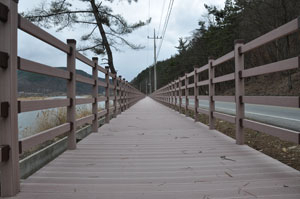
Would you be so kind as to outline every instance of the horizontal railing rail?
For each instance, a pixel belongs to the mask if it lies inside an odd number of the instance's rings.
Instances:
[[[171,106],[178,108],[180,112],[188,113],[188,109],[194,111],[194,115],[195,121],[198,121],[198,113],[208,115],[209,119],[209,129],[215,129],[215,118],[220,119],[235,124],[236,128],[236,144],[244,144],[244,128],[248,128],[272,135],[284,140],[300,144],[300,131],[291,130],[264,123],[251,120],[245,118],[245,104],[251,104],[286,107],[300,108],[300,96],[245,96],[244,82],[245,78],[300,68],[300,57],[298,56],[275,62],[247,69],[244,68],[244,54],[264,45],[300,30],[300,17],[256,39],[245,44],[242,40],[237,40],[234,46],[234,50],[217,59],[208,58],[208,63],[200,68],[195,67],[193,71],[182,76],[159,89],[151,95],[154,99]],[[215,95],[215,84],[223,83],[229,81],[235,81],[235,96],[221,96]],[[235,72],[215,77],[215,68],[222,64],[234,59],[235,68]],[[235,115],[233,115],[216,111],[215,104],[216,101],[235,103]],[[210,86],[209,87],[207,96],[199,95],[199,88],[206,85]],[[207,100],[209,103],[209,109],[199,107],[199,100]],[[208,79],[199,79],[200,74],[208,71]],[[189,97],[189,89],[194,89],[194,95]],[[189,79],[194,78],[194,83],[189,83]],[[190,105],[190,100],[194,100],[194,105]]]
[[[49,33],[35,25],[17,13],[17,1],[1,1],[0,5],[1,9],[0,28],[0,99],[1,107],[0,130],[1,134],[0,141],[1,179],[1,196],[13,196],[20,190],[19,167],[19,155],[39,145],[66,133],[68,137],[68,149],[76,149],[76,140],[75,129],[86,124],[92,124],[92,132],[98,132],[98,119],[104,116],[107,124],[112,116],[115,117],[120,113],[127,109],[139,100],[145,96],[120,76],[110,72],[108,67],[103,68],[98,63],[98,58],[95,57],[91,60],[76,50],[76,40],[69,40],[65,43]],[[45,75],[66,80],[67,94],[65,99],[51,99],[22,101],[17,99],[17,70]],[[19,29],[40,40],[50,45],[66,54],[66,70],[50,66],[20,57],[18,57],[17,52],[18,47],[17,40],[17,30]],[[64,107],[67,109],[67,119],[66,123],[51,128],[25,138],[18,139],[18,113],[55,108]],[[92,89],[91,97],[87,98],[76,98],[76,81],[90,85]],[[92,68],[92,76],[88,77],[76,74],[76,60],[80,61]],[[91,114],[80,118],[76,118],[76,105],[81,105],[83,104],[92,104],[92,110]],[[99,86],[105,89],[105,96],[99,96],[98,90]],[[103,110],[98,110],[98,102],[105,102],[105,106]],[[106,77],[104,81],[100,80],[98,76],[100,72]],[[2,10],[8,10],[8,12],[2,12]],[[113,105],[109,104],[112,99]]]

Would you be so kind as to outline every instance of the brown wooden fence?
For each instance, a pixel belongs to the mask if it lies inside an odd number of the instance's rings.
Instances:
[[[111,73],[108,68],[104,68],[98,65],[98,59],[95,57],[91,60],[80,53],[76,49],[76,41],[71,39],[64,43],[19,15],[17,11],[17,0],[5,0],[0,2],[0,99],[1,107],[0,130],[0,150],[1,172],[1,196],[13,196],[20,190],[19,175],[19,155],[46,141],[51,140],[57,136],[68,133],[68,149],[76,149],[76,141],[75,132],[76,128],[86,124],[92,124],[93,133],[98,131],[98,118],[105,117],[108,124],[111,115],[115,116],[125,110],[145,96],[141,93],[120,76]],[[41,74],[64,79],[67,81],[67,99],[62,99],[41,100],[25,101],[18,101],[17,84],[17,71],[19,70]],[[27,33],[66,53],[66,60],[67,70],[51,67],[46,65],[22,58],[17,55],[18,44],[17,39],[17,30],[19,29]],[[59,107],[67,107],[67,122],[59,126],[44,131],[29,137],[18,140],[18,113]],[[93,89],[91,98],[76,98],[76,82],[80,82],[91,85]],[[91,78],[76,74],[76,58],[92,68],[93,74]],[[92,114],[82,118],[76,119],[76,106],[81,104],[92,104]],[[102,111],[98,112],[98,102],[105,101],[105,107]],[[98,91],[98,87],[105,87],[105,96],[99,96]],[[105,76],[105,82],[98,79],[98,73],[103,73]],[[113,100],[113,107],[108,103]]]
[[[300,108],[300,96],[245,96],[245,91],[244,84],[245,78],[266,74],[299,68],[299,56],[276,62],[247,69],[244,68],[244,54],[268,43],[293,33],[299,31],[300,27],[300,18],[298,18],[246,44],[241,40],[236,40],[234,44],[234,50],[223,56],[217,59],[209,58],[207,64],[199,68],[195,67],[194,71],[185,74],[185,76],[179,78],[161,88],[152,94],[153,98],[168,105],[179,107],[180,111],[184,110],[185,114],[188,114],[188,110],[194,111],[196,122],[199,113],[208,115],[209,119],[209,129],[215,129],[215,120],[216,118],[236,124],[236,144],[244,144],[244,128],[248,128],[267,133],[271,135],[276,136],[284,140],[300,144],[300,132],[277,127],[251,120],[245,118],[245,103],[254,104]],[[219,96],[215,95],[215,84],[235,80],[235,96]],[[235,116],[215,111],[215,101],[232,102],[236,104],[236,112]],[[234,59],[235,67],[235,72],[216,77],[215,74],[215,68],[224,63]],[[199,94],[199,87],[207,85],[209,88],[209,94],[204,96]],[[199,100],[209,100],[209,109],[199,108]],[[199,75],[208,70],[208,79],[203,79],[199,80]],[[194,89],[194,94],[189,97],[189,89]],[[190,98],[194,100],[194,107],[189,104]],[[194,82],[189,84],[189,80],[194,77]],[[182,103],[185,98],[185,104]]]

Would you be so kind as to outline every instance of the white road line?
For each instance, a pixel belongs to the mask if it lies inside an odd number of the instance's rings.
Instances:
[[[253,112],[245,111],[245,113],[249,113],[250,114],[263,116],[275,118],[280,119],[289,120],[293,121],[300,122],[300,120],[298,119],[283,117],[271,115],[264,114],[258,113]],[[233,109],[223,108],[216,106],[217,109],[221,109],[230,111],[235,112],[235,110]],[[208,106],[203,106],[202,104],[203,109],[204,107],[208,109]]]
[[[292,118],[281,117],[279,116],[275,116],[264,114],[257,113],[251,112],[246,111],[245,113],[249,113],[250,114],[263,116],[277,118],[279,119],[290,120],[298,122],[300,122],[300,120]],[[236,110],[230,109],[217,107],[215,108],[226,110],[233,111],[233,112]]]

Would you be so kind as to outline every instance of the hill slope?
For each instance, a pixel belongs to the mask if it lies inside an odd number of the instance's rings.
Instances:
[[[18,71],[18,89],[19,95],[26,95],[26,93],[30,95],[63,95],[66,93],[66,89],[67,81],[63,79],[59,78],[51,77],[50,76],[33,73],[22,71]],[[76,94],[79,95],[90,95],[92,92],[92,86],[90,85],[79,82],[76,82]],[[92,78],[92,76],[85,72],[81,70],[76,70],[76,74],[82,75],[83,76]],[[105,92],[104,91],[104,90],[101,86],[99,89],[99,93]],[[64,67],[58,67],[61,69],[66,70],[66,68]],[[102,81],[104,79],[98,78]]]
[[[235,39],[244,39],[245,43],[257,38],[297,18],[300,14],[300,1],[262,0],[249,1],[247,0],[226,0],[224,8],[220,9],[214,6],[204,6],[207,10],[207,17],[202,17],[198,23],[199,27],[193,31],[192,35],[186,39],[180,38],[177,47],[178,53],[167,59],[157,63],[157,87],[159,88],[165,85],[183,75],[192,71],[194,66],[200,67],[208,64],[208,57],[213,57],[218,58],[233,50]],[[300,87],[299,79],[300,69],[265,75],[247,79],[246,86],[247,95],[300,95]],[[297,32],[262,46],[245,54],[245,68],[251,68],[262,65],[275,62],[293,57],[299,56],[300,52],[300,41],[299,32]],[[146,93],[146,87],[149,92],[149,86],[145,85],[149,80],[149,67],[141,72],[132,81],[136,88],[141,88],[142,92]],[[234,82],[231,81],[216,85],[216,91],[217,95],[222,95],[226,94],[230,95],[234,93]],[[234,72],[234,61],[229,61],[216,67],[216,76],[220,76]],[[199,94],[207,94],[208,87],[202,86]],[[200,74],[200,79],[204,80],[208,78],[208,74],[204,72]],[[153,67],[151,67],[151,82],[153,82]]]

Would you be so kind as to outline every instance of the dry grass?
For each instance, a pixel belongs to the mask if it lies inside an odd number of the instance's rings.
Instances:
[[[23,101],[38,100],[43,100],[47,97],[33,96],[31,97],[18,97],[18,100]]]
[[[76,114],[76,119],[78,119],[92,114],[92,110],[87,108],[87,106],[82,106],[78,108],[77,107]]]
[[[63,108],[60,108],[48,110],[44,110],[39,113],[38,114],[35,119],[36,119],[36,125],[34,128],[30,127],[25,128],[24,130],[20,132],[23,136],[23,137],[27,137],[35,134],[52,128],[60,125],[66,123],[67,119],[67,110],[64,106]],[[76,113],[76,118],[78,119],[87,116],[91,114],[91,110],[88,107],[85,106],[77,108]]]
[[[244,135],[245,137],[245,144],[283,163],[300,171],[300,145],[290,142],[284,141],[276,137],[260,132],[250,129],[245,129]],[[216,129],[222,133],[234,139],[235,139],[235,125],[225,121],[216,119]],[[209,120],[208,116],[203,114],[198,114],[198,118],[200,122],[207,125],[209,124]],[[189,110],[188,113],[189,117],[194,118],[194,112]],[[179,110],[178,107],[174,109]],[[175,108],[172,105],[171,108]],[[184,109],[182,111],[184,114]]]
[[[45,110],[38,114],[36,118],[36,126],[34,129],[30,128],[26,128],[21,132],[24,137],[27,137],[38,133],[62,124],[66,123],[67,117],[67,109],[65,108],[59,108],[55,110]],[[20,155],[20,159],[22,159],[32,154],[37,151],[38,151],[63,138],[68,135],[65,133],[53,139],[40,144],[28,151],[27,151]],[[84,106],[83,107],[77,108],[76,115],[76,119],[81,118],[87,116],[91,114],[91,110]],[[103,108],[97,108],[100,112]],[[77,128],[78,129],[82,128],[82,126]]]
[[[284,141],[276,137],[260,132],[250,129],[245,129],[244,133],[245,139],[245,143],[249,146],[271,157],[280,161],[300,171],[300,145],[290,142]],[[226,135],[231,137],[235,139],[235,125],[221,120],[217,120],[216,125],[216,129]]]
[[[63,108],[58,108],[54,109],[44,110],[37,114],[36,118],[35,119],[36,123],[35,127],[27,127],[20,132],[20,134],[24,137],[28,137],[49,129],[56,127],[67,122],[67,108],[65,107],[61,107]],[[66,136],[67,136],[67,132],[53,139],[45,142],[20,155],[20,159],[22,159],[37,151],[38,151],[47,146],[61,139]],[[79,106],[77,107],[76,108],[76,119],[82,118],[92,114],[92,110],[90,106]],[[42,100],[46,98],[47,97],[22,97],[17,100]],[[104,109],[98,106],[98,111],[100,111]],[[86,125],[84,125],[77,128],[78,129],[79,129]]]

